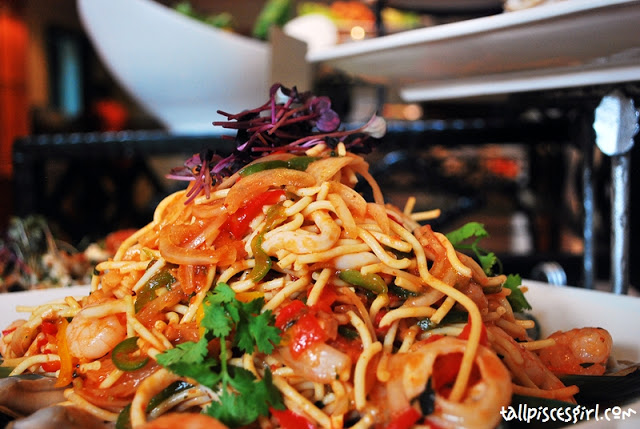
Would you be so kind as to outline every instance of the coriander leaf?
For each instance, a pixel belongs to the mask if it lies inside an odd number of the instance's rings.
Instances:
[[[224,283],[218,283],[218,285],[214,288],[213,292],[207,295],[207,301],[213,304],[218,304],[229,303],[234,302],[235,298],[235,293],[232,288],[228,285]]]
[[[484,238],[490,237],[483,224],[476,222],[469,222],[458,229],[447,234],[446,237],[457,250],[471,250],[479,261],[485,274],[490,275],[494,274],[493,266],[498,265],[499,271],[501,271],[501,264],[497,257],[491,252],[489,252],[479,247],[479,242]],[[474,239],[470,244],[465,242],[473,238]]]
[[[187,342],[179,344],[173,349],[169,349],[157,356],[157,362],[168,369],[172,372],[181,376],[190,377],[207,386],[213,386],[219,383],[222,378],[212,368],[218,365],[218,361],[212,358],[207,358],[207,342],[204,338],[197,342]]]
[[[454,247],[460,245],[465,241],[473,237],[478,239],[488,237],[489,235],[485,228],[483,224],[476,222],[469,222],[464,225],[456,230],[446,234],[446,236],[451,243]]]
[[[274,326],[275,318],[270,311],[265,311],[253,319],[249,326],[249,332],[254,339],[257,347],[260,352],[268,354],[272,354],[275,345],[279,344],[281,338],[279,329]]]
[[[531,310],[532,308],[526,299],[523,292],[519,287],[522,282],[520,275],[509,275],[506,281],[503,286],[511,290],[511,294],[507,298],[512,307],[514,312],[520,312],[524,310]]]
[[[201,339],[199,342],[187,342],[179,344],[174,348],[167,350],[159,355],[158,354],[157,361],[164,366],[169,366],[177,363],[194,364],[199,364],[203,362],[207,354],[207,342]]]
[[[255,346],[260,351],[267,354],[272,352],[274,347],[273,344],[278,344],[280,340],[280,330],[273,326],[275,320],[270,310],[260,314],[264,301],[261,297],[248,303],[239,303],[238,306],[243,318],[236,326],[235,341],[235,345],[243,351],[247,353],[253,353]]]
[[[229,373],[232,377],[229,384],[237,391],[227,390],[220,395],[219,402],[213,402],[205,409],[206,413],[218,419],[231,427],[245,426],[253,422],[261,415],[268,415],[270,406],[279,409],[285,408],[280,393],[272,382],[271,372],[267,370],[262,380],[257,380],[251,372],[238,367],[229,367]]]
[[[257,298],[247,303],[241,303],[241,311],[247,316],[253,315],[260,314],[261,310],[265,303],[264,298]]]
[[[486,273],[491,273],[493,272],[493,268],[496,263],[498,263],[498,259],[496,255],[492,252],[489,252],[489,253],[485,255],[480,255],[482,254],[477,255],[483,270]]]
[[[200,324],[205,330],[204,334],[198,342],[185,342],[159,355],[157,359],[159,363],[178,375],[192,378],[211,389],[220,393],[217,401],[213,401],[206,409],[206,413],[217,418],[228,426],[233,427],[249,425],[259,417],[268,415],[270,406],[278,408],[283,407],[281,392],[273,385],[270,371],[267,369],[262,380],[257,379],[253,373],[243,368],[230,365],[228,360],[233,356],[226,345],[229,341],[244,353],[252,353],[256,350],[265,353],[271,353],[274,347],[280,340],[280,330],[273,325],[275,321],[271,311],[261,311],[265,300],[261,298],[245,303],[235,299],[235,292],[226,284],[220,282],[212,292],[208,293],[203,302],[204,314]],[[215,339],[220,340],[220,349],[219,360],[208,356],[208,342]]]
[[[239,395],[224,390],[219,397],[219,401],[214,401],[209,404],[204,411],[207,414],[217,419],[230,427],[238,427],[248,425],[256,420],[258,416],[246,409],[245,411]]]
[[[231,386],[238,392],[252,392],[254,383],[257,380],[253,373],[241,367],[230,365],[228,369],[228,373],[230,377],[228,381]]]
[[[233,322],[228,315],[227,310],[224,305],[216,304],[212,304],[209,300],[205,299],[204,306],[204,316],[201,321],[201,325],[209,331],[216,337],[221,338],[230,335],[233,327]]]

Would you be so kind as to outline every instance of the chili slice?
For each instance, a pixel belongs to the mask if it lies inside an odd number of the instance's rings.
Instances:
[[[258,172],[278,168],[287,168],[301,171],[305,171],[309,164],[318,159],[317,158],[305,156],[298,156],[285,161],[286,160],[276,160],[266,161],[249,165],[238,171],[239,176],[245,177]]]
[[[125,371],[134,371],[143,367],[147,364],[149,357],[141,355],[136,356],[132,355],[139,350],[137,343],[138,337],[129,337],[114,347],[111,358],[114,365],[119,369]]]
[[[248,277],[255,283],[256,283],[263,279],[270,270],[272,266],[272,261],[265,251],[262,248],[262,244],[264,237],[264,233],[257,234],[252,241],[251,245],[255,260],[255,264]]]
[[[388,289],[387,285],[380,275],[373,273],[371,273],[364,275],[358,270],[349,269],[340,271],[338,275],[340,279],[355,286],[357,286],[375,293],[380,294],[387,293]]]
[[[162,287],[169,289],[176,280],[170,272],[166,269],[160,271],[150,278],[145,284],[137,293],[137,297],[134,305],[136,314],[146,305],[157,297],[156,290]]]

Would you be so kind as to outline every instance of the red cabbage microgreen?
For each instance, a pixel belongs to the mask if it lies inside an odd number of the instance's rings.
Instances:
[[[177,180],[195,181],[188,194],[187,203],[191,201],[204,190],[207,197],[212,185],[224,177],[231,175],[249,162],[271,153],[285,151],[295,154],[302,154],[311,147],[323,143],[332,148],[342,142],[348,150],[357,153],[365,153],[371,151],[371,146],[367,144],[370,137],[376,139],[380,138],[386,133],[386,123],[384,119],[375,115],[362,127],[350,130],[340,129],[341,121],[339,116],[331,107],[331,100],[324,96],[315,96],[308,92],[300,92],[294,87],[290,89],[275,83],[270,89],[269,100],[261,106],[235,114],[219,111],[217,112],[226,117],[228,121],[215,121],[213,125],[237,130],[235,138],[236,147],[230,155],[224,158],[207,149],[187,160],[182,167],[172,169],[166,177]],[[234,138],[229,135],[222,138]]]

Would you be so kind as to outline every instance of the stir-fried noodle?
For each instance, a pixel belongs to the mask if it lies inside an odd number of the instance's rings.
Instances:
[[[500,408],[509,404],[513,393],[571,401],[578,388],[564,385],[541,361],[536,351],[556,345],[554,340],[532,340],[526,332],[534,322],[519,319],[513,310],[506,275],[487,276],[475,259],[455,249],[448,237],[417,221],[437,214],[412,213],[410,205],[404,211],[386,204],[365,160],[339,144],[334,149],[321,142],[305,150],[307,166],[290,168],[301,156],[278,152],[259,158],[248,165],[270,166],[233,174],[205,189],[192,190],[198,183],[165,198],[158,206],[151,222],[126,239],[113,259],[97,265],[89,296],[28,308],[30,318],[7,329],[1,343],[5,366],[13,367],[12,375],[30,372],[55,374],[68,402],[106,421],[116,421],[124,408],[133,428],[167,412],[205,410],[223,395],[218,384],[208,386],[195,376],[183,375],[161,357],[179,345],[199,343],[207,329],[204,324],[213,291],[236,292],[232,299],[242,303],[261,302],[258,312],[280,333],[268,353],[258,347],[243,348],[234,343],[234,332],[219,341],[208,337],[208,355],[224,359],[229,368],[243,368],[257,380],[268,381],[288,411],[322,428],[384,426],[399,418],[445,426],[494,427],[500,422]],[[257,427],[276,427],[282,423],[282,407],[275,398],[255,420]],[[179,382],[184,385],[151,411],[147,404],[164,389]],[[354,188],[359,179],[373,189],[374,201],[368,202]],[[429,407],[424,404],[429,391],[433,400]],[[233,382],[224,387],[234,391]]]

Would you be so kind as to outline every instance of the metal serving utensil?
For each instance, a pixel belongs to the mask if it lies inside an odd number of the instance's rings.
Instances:
[[[629,184],[631,159],[630,152],[634,144],[634,136],[638,133],[639,127],[638,123],[639,113],[631,99],[627,98],[618,90],[603,97],[595,112],[593,127],[596,135],[596,143],[600,150],[611,158],[611,184],[612,188],[611,201],[611,283],[612,291],[617,294],[626,294],[629,286],[629,202],[630,188]]]

